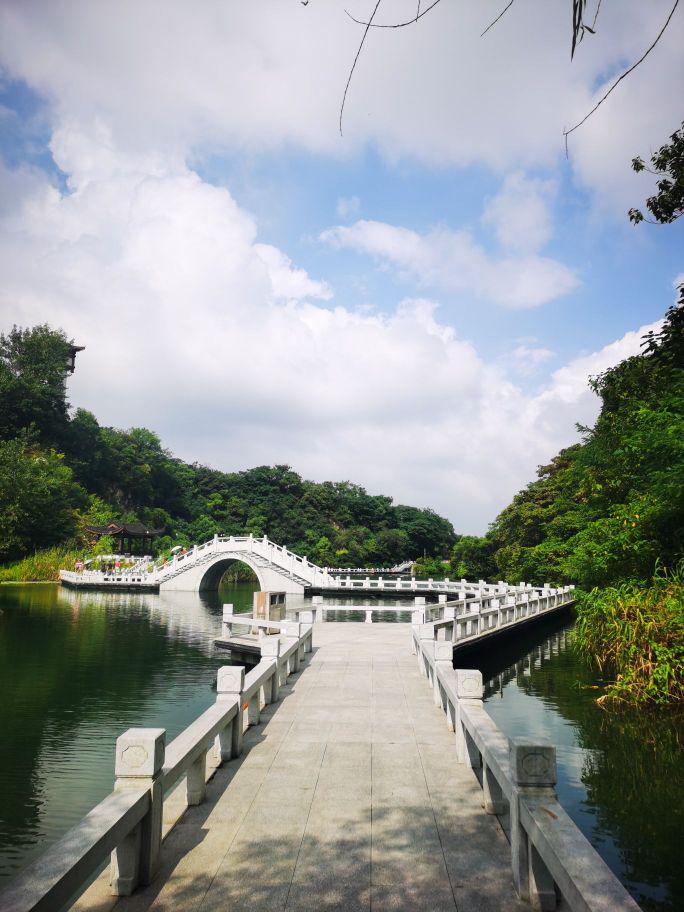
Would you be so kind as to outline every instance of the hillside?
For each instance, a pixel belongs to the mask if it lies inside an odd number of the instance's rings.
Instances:
[[[628,358],[592,381],[592,387],[601,400],[601,411],[593,428],[579,427],[582,441],[562,451],[547,464],[539,468],[538,476],[497,516],[484,538],[463,537],[455,544],[452,555],[453,572],[458,574],[539,582],[573,582],[589,588],[629,580],[648,583],[658,566],[674,567],[684,554],[684,305],[684,290],[680,290],[680,306],[669,308],[660,331],[644,337],[641,354]]]

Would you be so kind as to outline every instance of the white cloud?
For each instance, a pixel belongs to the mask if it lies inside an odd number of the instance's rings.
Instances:
[[[600,40],[585,41],[575,63],[569,65],[567,11],[557,4],[518,4],[483,41],[477,35],[499,9],[492,4],[441,4],[415,28],[373,32],[351,85],[342,140],[337,131],[338,102],[360,35],[338,4],[228,3],[223,1],[96,4],[75,0],[39,5],[10,0],[0,5],[0,59],[6,76],[23,80],[46,98],[53,157],[69,179],[65,195],[34,169],[0,173],[0,313],[3,326],[49,321],[86,346],[70,385],[73,402],[93,409],[104,423],[150,425],[181,456],[229,468],[288,461],[309,478],[348,478],[448,514],[461,531],[478,531],[559,447],[575,439],[575,421],[591,422],[597,407],[585,379],[636,350],[642,330],[560,368],[539,395],[525,395],[501,363],[492,362],[438,318],[437,304],[422,297],[404,300],[388,315],[333,305],[329,285],[294,265],[282,249],[259,242],[256,222],[225,189],[209,185],[187,166],[209,151],[254,154],[289,148],[343,159],[372,146],[387,160],[458,166],[474,164],[510,175],[484,215],[505,251],[494,257],[467,232],[438,228],[424,234],[381,222],[361,221],[326,233],[329,243],[367,253],[424,289],[455,291],[515,307],[533,307],[573,290],[578,279],[566,265],[538,254],[549,237],[553,185],[524,176],[532,167],[552,171],[562,153],[561,128],[589,110],[599,78],[636,55],[662,20],[663,3],[631,1],[603,10]],[[571,140],[571,163],[577,178],[618,215],[648,194],[648,185],[630,172],[629,159],[669,134],[680,119],[678,94],[666,89],[682,83],[682,57],[674,28],[651,58]],[[531,342],[513,359],[531,364],[549,356]],[[340,201],[342,219],[356,215],[353,197]],[[396,0],[391,15],[415,9],[415,0]],[[352,8],[363,16],[368,5],[357,0]]]
[[[534,344],[535,339],[519,343],[511,353],[515,370],[524,376],[530,376],[537,372],[540,366],[552,359],[556,355],[553,351],[545,347]]]
[[[510,250],[525,253],[534,253],[542,249],[552,236],[552,220],[549,206],[556,189],[556,182],[529,178],[521,172],[516,172],[507,176],[500,192],[486,203],[482,219],[483,223],[493,229],[501,245]]]
[[[331,299],[333,295],[327,283],[313,280],[308,275],[303,269],[294,268],[290,259],[284,253],[274,246],[265,244],[255,244],[254,249],[266,266],[271,280],[273,296],[277,299],[299,300],[305,298]]]
[[[338,216],[343,219],[347,219],[356,215],[360,210],[361,202],[358,196],[354,196],[348,197],[341,197],[337,199],[336,212]]]
[[[479,33],[498,11],[498,5],[443,3],[411,29],[374,30],[360,59],[348,96],[343,139],[338,135],[337,120],[342,91],[361,33],[340,4],[312,3],[306,6],[274,0],[255,3],[173,0],[160,5],[127,0],[112,4],[65,0],[59,4],[37,4],[8,0],[0,5],[0,57],[8,76],[23,79],[48,99],[61,160],[71,159],[70,140],[99,118],[105,138],[88,164],[80,157],[71,164],[97,171],[113,146],[135,159],[144,156],[153,169],[156,156],[177,163],[204,149],[274,150],[290,144],[317,153],[344,157],[371,143],[389,160],[406,159],[449,165],[481,164],[501,171],[554,166],[563,154],[562,129],[586,114],[611,75],[640,54],[663,22],[671,0],[633,1],[602,5],[598,35],[585,39],[572,64],[569,59],[569,22],[565,5],[539,2],[517,5],[482,40]],[[649,175],[635,176],[629,167],[631,157],[666,139],[681,119],[680,99],[672,87],[683,84],[684,62],[680,51],[681,15],[679,11],[657,49],[570,140],[571,163],[579,180],[610,205],[618,216],[648,194]],[[416,0],[393,0],[383,16],[410,15]],[[349,8],[361,16],[369,12],[367,0],[356,0]]]
[[[587,403],[586,391],[588,378],[596,376],[628,357],[639,353],[642,337],[650,331],[659,329],[662,324],[662,319],[626,333],[619,339],[608,344],[598,351],[581,355],[575,358],[568,364],[554,372],[550,386],[534,400],[534,409],[545,411],[552,402],[555,407],[575,406],[579,403]],[[592,420],[595,410],[588,409],[577,415],[576,421],[582,423]]]
[[[640,331],[560,369],[540,395],[526,396],[504,371],[438,319],[434,301],[407,299],[388,314],[361,313],[311,301],[329,294],[327,287],[294,267],[280,250],[258,243],[255,222],[224,189],[209,185],[185,168],[149,176],[118,160],[108,176],[102,167],[75,169],[82,175],[65,195],[34,175],[23,184],[23,195],[0,220],[0,310],[3,326],[49,321],[86,346],[69,386],[74,403],[92,409],[105,424],[150,426],[178,455],[233,470],[261,463],[289,462],[307,477],[354,480],[409,504],[428,505],[450,516],[461,531],[478,531],[559,447],[575,439],[574,422],[592,420],[597,402],[586,387],[586,377],[638,349]],[[14,177],[0,171],[1,184]]]
[[[322,232],[320,239],[336,248],[344,248],[371,255],[382,264],[395,267],[402,278],[416,282],[422,287],[456,291],[466,291],[510,308],[524,308],[538,306],[570,292],[579,284],[577,277],[568,267],[553,259],[533,254],[519,256],[507,254],[497,258],[488,254],[483,247],[477,244],[469,232],[438,227],[422,235],[407,228],[376,221],[360,220],[350,226],[338,226]]]

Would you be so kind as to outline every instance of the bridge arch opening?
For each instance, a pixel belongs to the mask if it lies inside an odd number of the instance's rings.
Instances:
[[[235,581],[255,583],[262,591],[264,587],[262,578],[257,567],[253,566],[246,560],[238,559],[233,556],[218,560],[209,566],[203,575],[199,585],[199,592],[218,591],[221,582],[231,571],[235,571]]]

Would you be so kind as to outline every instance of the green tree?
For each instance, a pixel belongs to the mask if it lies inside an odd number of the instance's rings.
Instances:
[[[491,540],[487,538],[474,536],[460,536],[452,548],[450,564],[452,575],[458,578],[465,578],[471,580],[483,579],[488,580],[496,576],[496,565],[493,559],[493,546]]]
[[[63,332],[54,330],[46,325],[39,325],[28,330],[14,326],[8,334],[0,334],[0,439],[10,439],[17,436],[25,429],[33,429],[41,441],[49,445],[57,445],[63,441],[68,422],[68,409],[65,387],[70,344]]]
[[[647,166],[641,157],[637,156],[632,162],[632,169],[637,173],[648,171],[657,177],[657,192],[647,199],[646,206],[656,223],[669,224],[678,219],[684,211],[684,121],[680,128],[671,135],[669,142],[663,145],[651,158],[651,167]],[[633,208],[629,210],[629,219],[636,225],[645,220],[641,209]]]
[[[602,401],[601,411],[593,428],[582,428],[584,442],[562,451],[549,465],[539,468],[539,478],[514,497],[493,523],[487,536],[501,576],[535,582],[574,582],[590,586],[631,579],[645,583],[652,577],[657,561],[673,567],[684,553],[684,359],[684,298],[680,298],[680,306],[669,309],[661,329],[644,337],[643,352],[620,363],[592,381],[592,387]]]
[[[83,489],[74,483],[71,469],[65,464],[62,456],[53,450],[43,450],[25,438],[17,438],[9,441],[0,441],[0,502],[3,506],[0,512],[0,559],[15,559],[37,548],[45,548],[68,540],[78,535],[78,508],[87,509],[88,499]]]

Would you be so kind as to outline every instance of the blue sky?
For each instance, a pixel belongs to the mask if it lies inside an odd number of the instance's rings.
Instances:
[[[566,158],[561,130],[584,114],[621,67],[638,56],[647,35],[656,34],[668,4],[630,2],[601,12],[599,31],[570,64],[568,12],[562,4],[516,7],[482,40],[479,31],[499,9],[494,1],[462,8],[441,4],[415,28],[373,34],[353,79],[340,138],[337,117],[342,88],[360,35],[339,4],[193,4],[179,0],[164,4],[123,2],[115,7],[68,0],[58,9],[10,1],[0,9],[0,313],[2,326],[49,321],[86,345],[71,384],[72,402],[93,410],[104,424],[151,426],[178,455],[230,470],[285,461],[308,477],[346,479],[448,515],[459,531],[479,532],[558,449],[576,439],[575,423],[593,421],[597,405],[586,379],[638,350],[640,333],[664,315],[682,271],[683,227],[631,226],[626,211],[649,194],[652,178],[632,174],[630,159],[659,147],[682,117],[672,85],[682,85],[681,15],[651,57],[571,139]],[[353,9],[362,16],[370,4],[355,0]],[[396,0],[392,15],[413,5]]]
[[[328,158],[297,153],[233,158],[211,157],[197,164],[198,172],[209,182],[228,187],[237,201],[257,217],[261,239],[284,249],[293,260],[313,276],[323,276],[335,289],[335,301],[351,307],[365,302],[386,310],[395,307],[397,297],[412,293],[411,286],[381,270],[363,254],[332,250],[318,241],[319,234],[331,225],[365,218],[406,226],[422,233],[437,224],[468,229],[484,246],[492,243],[492,232],[480,223],[484,201],[500,190],[500,176],[477,166],[457,170],[426,168],[416,163],[396,165],[383,161],[374,150],[365,150],[348,161],[336,162],[332,169]],[[561,181],[553,209],[554,237],[544,251],[575,269],[582,283],[575,291],[543,308],[503,311],[482,302],[474,306],[465,294],[440,294],[441,313],[466,337],[495,354],[503,354],[518,337],[535,337],[558,355],[543,368],[546,374],[578,353],[593,351],[638,326],[658,319],[673,300],[672,281],[683,267],[684,234],[681,227],[633,226],[627,218],[627,209],[617,209],[601,219],[592,214],[588,191],[576,187],[559,143],[558,167],[532,173],[547,180],[552,175]],[[336,210],[339,199],[358,199],[358,210],[341,220]],[[632,204],[644,207],[642,198],[636,194]],[[621,161],[622,168],[629,169],[629,161]]]

